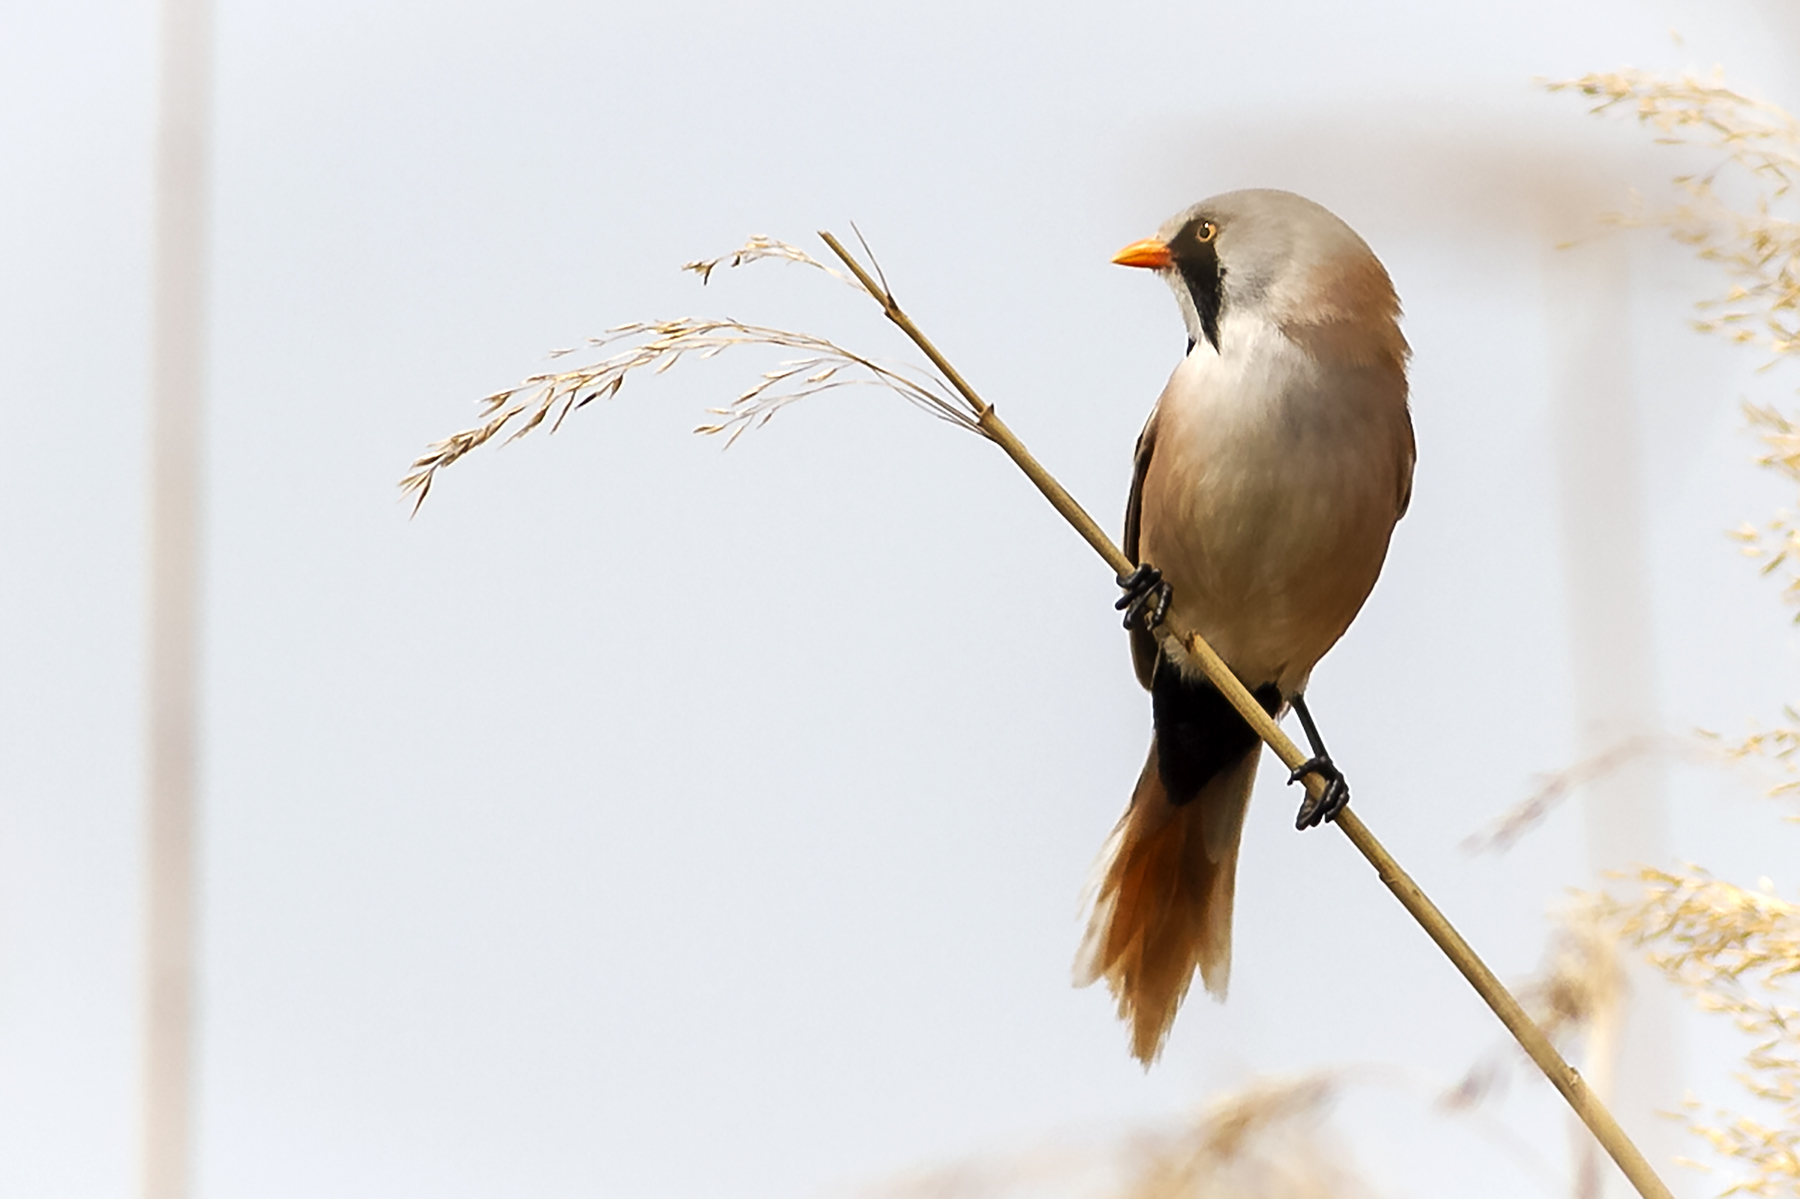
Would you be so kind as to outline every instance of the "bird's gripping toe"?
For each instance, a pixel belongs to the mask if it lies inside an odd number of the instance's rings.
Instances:
[[[1304,830],[1335,819],[1349,803],[1350,795],[1349,788],[1343,774],[1326,754],[1318,754],[1304,762],[1290,773],[1289,785],[1302,781],[1307,774],[1317,774],[1325,783],[1323,794],[1316,800],[1308,793],[1297,814],[1295,826],[1297,830]]]
[[[1154,629],[1162,623],[1167,613],[1172,597],[1172,588],[1164,581],[1160,570],[1147,564],[1141,564],[1128,575],[1119,575],[1116,581],[1125,593],[1115,604],[1115,609],[1124,611],[1124,627],[1128,629],[1142,623],[1145,628]]]

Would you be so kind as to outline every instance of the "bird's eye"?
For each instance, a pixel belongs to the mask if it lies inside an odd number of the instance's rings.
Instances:
[[[1218,233],[1218,227],[1212,221],[1202,221],[1195,233],[1197,241],[1203,244],[1209,243],[1215,239]]]

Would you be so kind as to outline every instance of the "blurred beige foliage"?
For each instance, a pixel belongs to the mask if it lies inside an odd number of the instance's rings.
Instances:
[[[1649,949],[1651,962],[1691,995],[1702,1010],[1727,1014],[1752,1043],[1738,1077],[1765,1119],[1720,1109],[1707,1113],[1697,1101],[1688,1101],[1687,1125],[1710,1146],[1731,1180],[1722,1195],[1792,1196],[1800,1193],[1800,1010],[1782,1004],[1784,985],[1800,973],[1800,907],[1761,890],[1751,891],[1713,878],[1696,866],[1679,873],[1643,869],[1644,896],[1615,908],[1620,931],[1630,942]]]
[[[1598,100],[1595,112],[1627,108],[1665,144],[1697,146],[1716,153],[1711,169],[1674,177],[1682,200],[1662,209],[1637,208],[1608,218],[1617,225],[1666,227],[1671,236],[1723,270],[1726,285],[1722,293],[1701,302],[1695,328],[1768,351],[1772,363],[1800,351],[1800,223],[1782,214],[1792,203],[1789,193],[1800,170],[1800,125],[1781,108],[1692,76],[1668,79],[1626,70],[1550,84],[1552,91],[1573,90]],[[1800,608],[1800,567],[1792,553],[1799,544],[1790,514],[1783,512],[1766,532],[1750,524],[1737,534],[1751,555],[1765,558],[1765,571],[1787,568],[1785,598]],[[1800,484],[1800,439],[1789,417],[1774,406],[1746,405],[1746,414],[1766,449],[1759,463]]]
[[[1041,1199],[1355,1199],[1373,1199],[1374,1193],[1356,1175],[1347,1146],[1325,1125],[1329,1106],[1340,1087],[1337,1077],[1317,1074],[1289,1080],[1265,1079],[1214,1099],[1187,1121],[1166,1130],[1135,1130],[1113,1139],[1027,1151],[1011,1156],[986,1156],[942,1168],[919,1172],[860,1194],[860,1199]]]
[[[1727,1015],[1750,1041],[1737,1077],[1746,1092],[1747,1111],[1709,1108],[1692,1098],[1684,1105],[1686,1126],[1711,1150],[1697,1165],[1728,1178],[1721,1195],[1800,1196],[1800,1010],[1783,1003],[1800,968],[1800,907],[1776,897],[1767,879],[1755,891],[1717,879],[1695,865],[1680,872],[1642,869],[1643,894],[1631,899],[1598,899],[1610,924],[1704,1010]],[[1766,352],[1770,368],[1800,353],[1800,223],[1790,218],[1793,183],[1800,168],[1800,124],[1779,107],[1727,89],[1719,79],[1665,78],[1628,70],[1556,83],[1551,90],[1573,90],[1598,100],[1595,112],[1627,108],[1664,143],[1700,147],[1715,159],[1709,170],[1675,177],[1681,200],[1663,211],[1639,209],[1613,218],[1620,225],[1661,227],[1725,273],[1723,292],[1701,303],[1696,328]],[[1763,573],[1782,575],[1784,601],[1800,610],[1800,527],[1786,508],[1762,525],[1747,524],[1734,534],[1747,555],[1761,560]],[[1782,405],[1745,403],[1746,417],[1763,447],[1757,464],[1800,486],[1800,430]],[[1787,778],[1774,792],[1800,790],[1800,713],[1788,706],[1784,723],[1727,747],[1734,756],[1763,758],[1779,766]]]

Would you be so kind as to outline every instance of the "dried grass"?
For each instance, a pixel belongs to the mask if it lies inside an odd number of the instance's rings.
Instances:
[[[1697,866],[1678,871],[1641,869],[1642,894],[1628,899],[1599,894],[1581,895],[1560,915],[1544,968],[1518,992],[1535,1020],[1562,1046],[1585,1042],[1586,1071],[1603,1087],[1625,993],[1621,946],[1647,951],[1648,960],[1705,1011],[1725,1014],[1751,1041],[1737,1079],[1758,1112],[1754,1115],[1687,1099],[1678,1118],[1711,1150],[1710,1160],[1683,1159],[1684,1164],[1727,1176],[1722,1194],[1791,1198],[1800,1192],[1800,1011],[1785,1003],[1800,972],[1800,906],[1775,897],[1768,879],[1755,892],[1716,879]],[[1503,1052],[1485,1056],[1443,1100],[1448,1109],[1469,1110],[1503,1090],[1512,1070],[1512,1054]],[[1577,1193],[1598,1194],[1603,1167],[1583,1139]]]
[[[1324,1113],[1337,1088],[1330,1075],[1314,1075],[1294,1080],[1265,1080],[1211,1102],[1188,1128],[1160,1143],[1151,1142],[1139,1170],[1120,1194],[1120,1199],[1181,1199],[1216,1196],[1220,1199],[1342,1199],[1371,1194],[1323,1134]]]
[[[1517,989],[1518,998],[1538,1025],[1568,1055],[1579,1044],[1585,1049],[1584,1071],[1601,1088],[1626,990],[1618,927],[1611,908],[1598,896],[1578,894],[1554,917],[1552,934],[1541,969]],[[1476,1062],[1457,1085],[1441,1097],[1442,1105],[1452,1110],[1470,1110],[1503,1088],[1518,1057],[1506,1046]]]
[[[1626,939],[1649,950],[1650,961],[1691,996],[1701,1009],[1727,1015],[1752,1041],[1737,1081],[1768,1115],[1763,1119],[1722,1108],[1705,1109],[1696,1099],[1684,1103],[1686,1125],[1709,1145],[1720,1168],[1732,1178],[1721,1195],[1792,1196],[1800,1193],[1800,1011],[1780,1001],[1791,997],[1787,984],[1800,975],[1800,906],[1775,897],[1767,880],[1755,891],[1731,885],[1692,865],[1680,873],[1643,869],[1644,897],[1634,902],[1613,904],[1610,914]]]
[[[1790,509],[1781,509],[1761,527],[1747,521],[1731,534],[1747,557],[1761,560],[1760,573],[1768,576],[1782,571],[1786,576],[1782,592],[1784,600],[1795,609],[1794,620],[1800,623],[1800,553],[1800,527]],[[1742,406],[1748,421],[1766,450],[1757,460],[1759,466],[1775,471],[1791,484],[1800,485],[1800,431],[1791,418],[1773,406],[1760,406],[1747,402]]]
[[[1166,1131],[1137,1131],[1084,1145],[1066,1143],[1010,1156],[981,1158],[915,1174],[860,1193],[861,1199],[1011,1199],[1016,1196],[1065,1196],[1069,1199],[1357,1199],[1374,1194],[1350,1166],[1349,1155],[1327,1125],[1328,1108],[1339,1091],[1339,1078],[1328,1073],[1289,1079],[1263,1079],[1213,1100],[1182,1125]]]
[[[1548,85],[1551,91],[1576,91],[1600,101],[1593,112],[1629,108],[1640,122],[1656,130],[1659,144],[1700,146],[1717,153],[1717,161],[1709,170],[1675,176],[1674,182],[1685,198],[1672,207],[1612,215],[1608,220],[1621,226],[1661,226],[1705,260],[1723,268],[1730,283],[1724,293],[1699,305],[1705,315],[1695,326],[1741,343],[1762,344],[1778,356],[1800,349],[1800,224],[1779,213],[1800,170],[1800,125],[1781,108],[1690,75],[1665,80],[1637,70],[1589,75]]]
[[[699,434],[725,434],[727,446],[748,430],[760,428],[790,403],[852,384],[885,388],[935,417],[982,436],[978,412],[931,367],[891,363],[846,348],[828,338],[724,318],[688,318],[626,323],[585,341],[588,350],[622,347],[600,360],[567,370],[539,373],[481,400],[480,422],[430,445],[400,482],[403,494],[412,498],[415,513],[428,496],[439,472],[503,433],[505,445],[548,423],[553,434],[574,410],[617,394],[634,373],[662,374],[687,357],[709,359],[729,349],[750,346],[774,347],[799,352],[766,372],[726,406],[707,410],[718,418],[695,428]],[[708,282],[716,269],[772,260],[812,267],[863,293],[862,284],[787,243],[758,235],[730,254],[683,266]],[[558,359],[577,352],[573,347],[551,352]]]
[[[1634,898],[1597,896],[1590,901],[1600,928],[1647,952],[1650,961],[1704,1010],[1726,1014],[1751,1041],[1738,1077],[1755,1115],[1687,1100],[1684,1120],[1711,1151],[1709,1164],[1729,1178],[1722,1195],[1800,1196],[1800,1011],[1784,1003],[1800,970],[1800,907],[1775,897],[1767,880],[1755,891],[1720,881],[1695,865],[1680,871],[1642,869],[1643,894]],[[1665,143],[1699,146],[1717,155],[1711,169],[1674,178],[1681,201],[1661,211],[1644,209],[1611,217],[1616,225],[1661,227],[1727,276],[1724,292],[1701,303],[1697,328],[1767,352],[1765,367],[1800,353],[1800,221],[1794,220],[1791,190],[1800,168],[1800,124],[1779,108],[1690,75],[1668,81],[1639,72],[1615,72],[1550,85],[1596,98],[1596,112],[1627,107]],[[1748,523],[1733,535],[1748,556],[1761,558],[1763,574],[1785,571],[1784,600],[1800,609],[1800,534],[1789,511],[1760,526]],[[1800,486],[1800,431],[1790,413],[1775,405],[1745,404],[1746,415],[1763,448],[1757,464]],[[1800,715],[1790,705],[1783,725],[1726,745],[1729,756],[1772,761],[1790,776],[1776,792],[1800,790]],[[1571,1020],[1592,1002],[1571,992]]]
[[[1655,130],[1658,143],[1699,147],[1715,156],[1711,168],[1673,178],[1681,200],[1671,206],[1611,214],[1607,220],[1621,227],[1659,227],[1724,273],[1727,287],[1718,295],[1700,302],[1695,328],[1767,352],[1766,368],[1800,353],[1800,213],[1792,189],[1800,174],[1800,123],[1780,107],[1730,90],[1717,76],[1707,81],[1691,75],[1666,80],[1638,70],[1593,74],[1548,85],[1551,91],[1574,91],[1599,101],[1592,111],[1630,110],[1639,122]],[[1763,574],[1783,574],[1783,597],[1800,620],[1800,525],[1786,508],[1761,524],[1747,522],[1732,534],[1747,556],[1760,559]],[[1744,404],[1745,417],[1764,448],[1757,463],[1800,487],[1800,431],[1793,416],[1776,405]],[[1790,776],[1776,791],[1800,790],[1800,720],[1789,707],[1786,722],[1767,732],[1756,732],[1728,748],[1735,757],[1767,757]]]

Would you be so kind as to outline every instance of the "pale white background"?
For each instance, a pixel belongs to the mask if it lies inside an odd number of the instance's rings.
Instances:
[[[1546,354],[1551,234],[1528,200],[1544,187],[1604,210],[1674,169],[1628,122],[1600,123],[1532,81],[1618,66],[1728,68],[1733,84],[1794,106],[1800,17],[1769,3],[628,5],[222,1],[218,21],[208,505],[198,1194],[206,1197],[817,1196],[961,1156],[1167,1120],[1257,1073],[1385,1063],[1398,1081],[1354,1088],[1333,1119],[1383,1194],[1557,1195],[1568,1135],[1546,1087],[1520,1081],[1497,1112],[1552,1173],[1534,1173],[1478,1126],[1432,1115],[1431,1095],[1498,1043],[1499,1029],[1335,831],[1298,836],[1272,770],[1249,820],[1231,1003],[1190,1003],[1163,1063],[1147,1075],[1129,1058],[1105,994],[1068,986],[1082,881],[1142,762],[1148,704],[1131,677],[1106,571],[994,450],[869,391],[807,402],[727,453],[686,431],[764,363],[730,358],[636,385],[563,430],[461,463],[410,522],[393,484],[423,444],[469,422],[475,398],[538,367],[544,351],[626,319],[709,312],[815,329],[888,354],[902,348],[846,291],[772,264],[699,286],[674,268],[761,231],[794,240],[859,221],[908,306],[1070,489],[1116,526],[1134,434],[1182,345],[1168,294],[1107,257],[1195,198],[1244,185],[1291,186],[1337,209],[1384,256],[1407,304],[1420,458],[1415,501],[1365,615],[1314,678],[1313,704],[1372,824],[1508,979],[1533,970],[1562,888],[1587,881],[1578,813],[1565,810],[1508,857],[1468,857],[1457,844],[1575,754]],[[0,27],[0,1195],[123,1197],[134,1181],[145,394],[154,12],[148,3],[7,3]],[[1740,728],[1789,699],[1795,647],[1772,588],[1735,557],[1722,532],[1784,499],[1751,471],[1736,400],[1793,386],[1684,326],[1712,277],[1648,235],[1630,257],[1661,712],[1669,729]],[[1683,766],[1669,780],[1676,852],[1792,890],[1799,839],[1741,776]],[[1728,1035],[1696,1023],[1675,1047],[1689,1083],[1726,1099]]]

